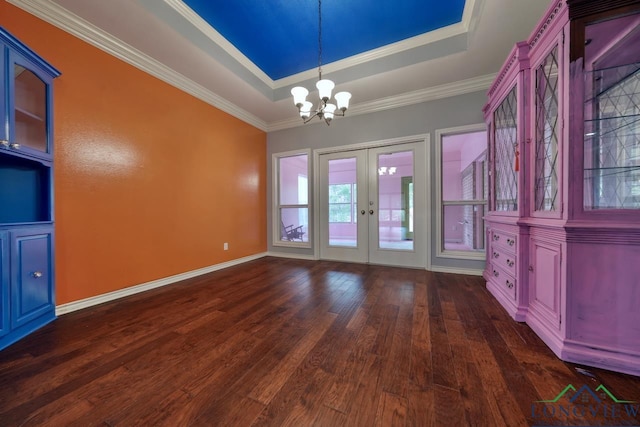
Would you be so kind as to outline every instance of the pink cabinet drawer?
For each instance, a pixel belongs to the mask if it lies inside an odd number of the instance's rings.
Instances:
[[[518,268],[517,263],[517,258],[515,254],[506,250],[498,245],[491,245],[491,250],[490,254],[491,260],[492,265],[496,265],[502,268],[511,274],[515,276]]]
[[[491,237],[491,247],[500,247],[507,251],[515,252],[517,248],[517,237],[513,234],[501,231],[502,230],[493,230]]]
[[[495,283],[502,292],[507,295],[513,299],[515,299],[516,295],[516,281],[514,277],[498,266],[492,263],[490,269],[491,281]]]

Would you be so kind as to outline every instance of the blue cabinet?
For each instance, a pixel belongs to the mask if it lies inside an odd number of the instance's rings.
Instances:
[[[0,27],[0,261],[0,349],[4,348],[55,318],[55,304],[53,262],[53,134],[52,129],[53,81],[60,73],[12,35]]]

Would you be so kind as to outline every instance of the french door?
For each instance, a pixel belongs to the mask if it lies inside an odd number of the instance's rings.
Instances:
[[[320,257],[324,259],[341,260],[355,262],[415,267],[425,267],[426,181],[424,144],[418,143],[409,143],[382,147],[324,154],[319,155],[319,217]]]

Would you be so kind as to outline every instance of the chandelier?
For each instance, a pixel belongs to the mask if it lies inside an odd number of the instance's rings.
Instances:
[[[318,90],[320,100],[314,110],[312,102],[306,101],[306,96],[310,93],[306,88],[299,86],[292,88],[291,93],[293,97],[295,106],[298,108],[299,113],[305,124],[312,120],[315,116],[324,121],[329,125],[334,116],[344,116],[348,108],[351,95],[349,92],[339,92],[334,95],[337,104],[328,102],[331,98],[331,93],[335,86],[334,82],[328,79],[322,79],[322,23],[321,4],[322,0],[318,0],[318,26],[319,30],[318,41],[318,71],[319,77],[316,86]]]

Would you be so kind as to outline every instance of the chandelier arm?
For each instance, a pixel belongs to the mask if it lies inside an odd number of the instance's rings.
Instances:
[[[318,116],[318,111],[314,111],[312,115],[310,115],[307,119],[303,119],[303,124],[307,124],[308,123],[313,119]]]

